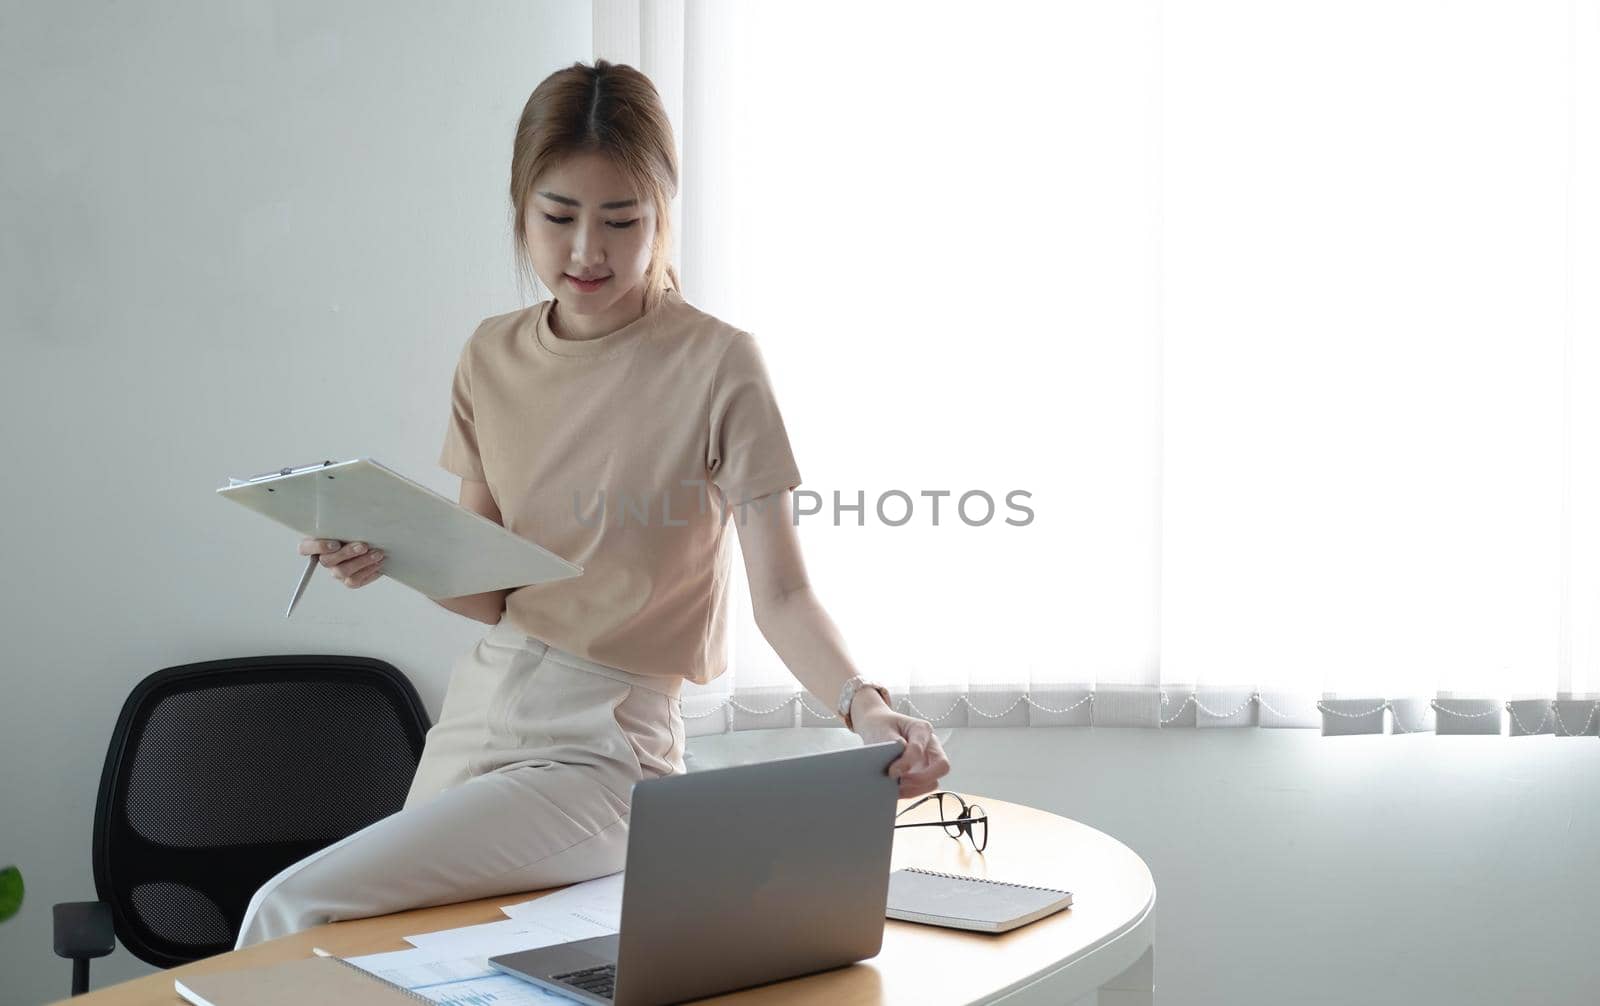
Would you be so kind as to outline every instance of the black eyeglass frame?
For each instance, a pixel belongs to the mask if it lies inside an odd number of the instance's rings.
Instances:
[[[943,819],[929,822],[896,823],[893,828],[928,827],[937,826],[946,828],[946,835],[958,841],[964,834],[972,844],[975,851],[981,854],[986,849],[988,833],[986,812],[976,803],[968,804],[957,792],[940,790],[926,795],[896,813],[896,819],[929,800],[939,799],[941,819],[946,812],[944,808],[944,798],[949,797],[955,800],[960,809],[956,820]],[[979,843],[972,825],[982,822],[983,842]],[[950,826],[957,828],[955,832],[949,831]]]

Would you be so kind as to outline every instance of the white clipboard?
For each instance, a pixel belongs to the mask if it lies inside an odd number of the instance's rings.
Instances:
[[[216,493],[307,537],[364,542],[385,553],[383,575],[436,600],[581,576],[584,569],[366,456],[343,462],[325,462],[231,481]]]

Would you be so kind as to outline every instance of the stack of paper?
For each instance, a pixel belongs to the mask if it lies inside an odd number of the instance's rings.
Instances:
[[[414,949],[347,958],[348,962],[442,1004],[470,1006],[491,1002],[508,1006],[537,1003],[571,1003],[569,999],[489,967],[488,957],[619,932],[623,876],[621,872],[570,886],[541,898],[501,908],[507,920],[406,937]]]

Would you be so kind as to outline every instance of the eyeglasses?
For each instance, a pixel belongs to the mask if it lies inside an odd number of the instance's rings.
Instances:
[[[957,793],[946,791],[937,791],[923,797],[897,813],[896,819],[929,800],[937,800],[940,811],[940,821],[895,824],[895,828],[938,826],[943,827],[947,835],[958,841],[963,834],[972,842],[975,851],[982,853],[987,843],[987,814],[978,804],[967,804]]]

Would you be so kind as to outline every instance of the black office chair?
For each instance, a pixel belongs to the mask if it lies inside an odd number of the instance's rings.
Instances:
[[[93,873],[98,901],[55,904],[55,953],[73,960],[72,996],[88,990],[88,960],[111,953],[116,939],[142,960],[166,969],[232,949],[254,891],[285,867],[403,808],[430,723],[414,687],[396,668],[381,660],[353,656],[290,655],[217,660],[165,668],[144,679],[129,695],[113,732],[100,783],[93,834]]]

